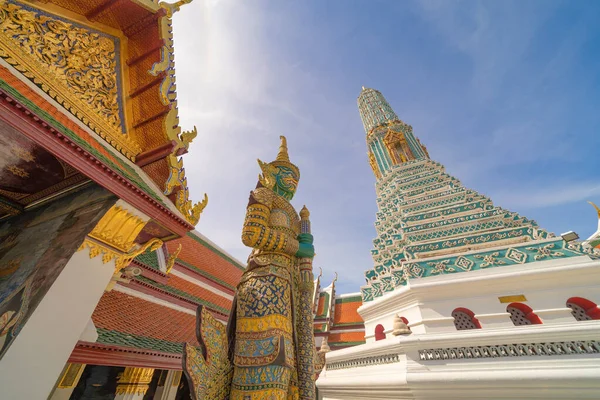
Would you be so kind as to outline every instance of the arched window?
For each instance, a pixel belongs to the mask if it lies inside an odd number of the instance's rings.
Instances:
[[[384,332],[385,329],[384,329],[383,325],[379,324],[375,327],[375,340],[377,341],[382,340],[386,338],[386,336]]]
[[[475,315],[471,310],[464,308],[457,308],[452,312],[452,316],[454,319],[454,324],[457,330],[481,329],[481,326]]]
[[[510,317],[514,325],[517,326],[537,324],[542,324],[541,319],[535,314],[531,308],[526,305],[522,303],[512,303],[507,306],[507,310],[510,314]]]
[[[567,307],[571,308],[572,314],[577,321],[581,321],[590,320],[600,319],[600,310],[595,302],[580,297],[573,297],[568,299],[566,303]]]

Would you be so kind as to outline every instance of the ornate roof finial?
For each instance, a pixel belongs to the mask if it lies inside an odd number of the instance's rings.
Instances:
[[[277,154],[276,161],[281,161],[290,162],[289,156],[288,154],[287,141],[285,137],[286,136],[281,135],[280,138],[281,142],[278,155]]]
[[[362,90],[365,90],[365,88],[366,87],[362,86]]]
[[[596,209],[598,216],[599,220],[600,218],[600,209],[597,205],[590,201],[587,202],[589,203]]]
[[[167,3],[163,1],[162,0],[159,4],[160,6],[167,11],[167,16],[168,18],[172,18],[173,14],[178,11],[180,10],[181,6],[191,3],[194,0],[180,0],[174,3]]]

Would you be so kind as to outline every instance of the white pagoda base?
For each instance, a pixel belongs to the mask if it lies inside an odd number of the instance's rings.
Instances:
[[[329,400],[416,399],[446,400],[455,399],[600,399],[600,320],[576,321],[566,303],[568,298],[576,296],[596,300],[600,292],[600,261],[583,256],[568,259],[554,260],[410,280],[408,284],[362,306],[359,311],[365,322],[367,344],[328,353],[326,365],[317,382],[320,398]],[[543,323],[536,325],[515,326],[506,310],[507,304],[499,298],[520,295],[526,298],[522,302],[531,307]],[[472,310],[481,325],[480,329],[457,330],[450,312],[459,306]],[[393,336],[391,332],[395,314],[408,318],[412,334]],[[379,324],[384,325],[386,338],[375,342],[373,332]]]

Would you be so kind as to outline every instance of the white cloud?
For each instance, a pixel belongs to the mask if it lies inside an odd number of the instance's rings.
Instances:
[[[555,206],[587,201],[600,195],[600,184],[597,182],[568,182],[558,183],[554,182],[544,187],[530,188],[522,187],[514,188],[518,190],[505,190],[493,196],[496,203],[509,208],[538,208]]]
[[[569,161],[575,156],[575,141],[563,141],[570,119],[562,114],[574,96],[563,96],[558,89],[553,96],[544,96],[544,90],[565,75],[586,37],[586,24],[565,33],[543,67],[525,62],[541,27],[555,10],[555,2],[545,3],[543,8],[529,3],[477,2],[463,8],[447,0],[420,2],[419,13],[439,34],[438,43],[414,50],[420,53],[393,55],[393,35],[381,37],[359,17],[348,23],[330,17],[324,22],[298,12],[303,2],[290,3],[205,0],[193,2],[175,16],[174,25],[180,123],[184,130],[197,125],[199,134],[184,159],[192,198],[200,200],[206,191],[210,200],[197,229],[244,262],[250,250],[241,244],[240,235],[249,192],[254,187],[259,170],[255,159],[270,161],[276,156],[280,134],[287,135],[291,159],[301,168],[302,176],[297,196],[292,203],[299,209],[305,203],[311,211],[317,256],[314,264],[324,268],[324,281],[333,277],[333,271],[338,271],[340,292],[355,292],[363,282],[363,271],[373,266],[370,253],[376,207],[373,176],[367,162],[364,135],[354,100],[365,77],[391,85],[419,76],[429,77],[418,84],[418,93],[400,91],[398,98],[409,97],[402,108],[392,103],[429,148],[433,157],[447,165],[449,173],[465,181],[493,184],[507,169]],[[541,207],[576,202],[599,194],[599,188],[588,181],[577,183],[574,176],[563,185],[509,188],[491,196],[498,204],[508,207]],[[461,71],[447,71],[449,80],[466,75],[464,88],[455,83],[441,87],[430,82],[429,75],[442,72],[430,65],[414,64],[419,71],[396,71],[424,52],[445,64],[447,50],[441,42],[463,57],[459,63],[449,62],[448,69],[460,67]],[[417,32],[412,36],[398,33],[397,40],[416,40],[430,32]],[[402,13],[409,6],[381,2],[382,9],[397,6]],[[379,87],[389,98],[395,96],[384,87]],[[324,64],[336,66],[323,72]],[[375,54],[385,47],[387,54]],[[375,60],[372,71],[368,60]],[[355,84],[356,94],[348,91]]]
[[[371,266],[370,243],[375,206],[373,186],[374,178],[370,174],[364,148],[357,148],[355,143],[364,136],[360,125],[353,126],[351,132],[339,130],[346,120],[358,119],[358,112],[350,98],[351,107],[340,107],[322,94],[331,88],[322,77],[301,66],[292,51],[278,45],[274,24],[285,24],[286,31],[295,31],[294,24],[302,24],[292,15],[279,15],[259,7],[259,3],[222,0],[218,2],[193,2],[175,16],[174,27],[180,124],[184,130],[196,125],[199,133],[184,161],[192,198],[199,200],[206,191],[210,202],[202,215],[197,229],[242,261],[246,260],[249,250],[241,242],[240,236],[249,192],[255,186],[259,170],[256,160],[271,161],[277,153],[280,133],[287,135],[291,160],[300,167],[302,176],[297,196],[292,202],[298,210],[305,203],[311,211],[317,256],[314,265],[323,267],[325,280],[333,277],[333,270],[341,275],[337,285],[345,291],[356,291],[363,280],[362,273]],[[368,220],[370,228],[349,230],[348,219]],[[373,209],[365,215],[355,216],[365,194]],[[367,192],[356,186],[356,179],[371,190]],[[366,181],[359,178],[361,174],[370,178]],[[355,164],[349,172],[347,162]]]

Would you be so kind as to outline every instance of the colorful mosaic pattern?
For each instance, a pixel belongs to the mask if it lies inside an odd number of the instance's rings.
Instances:
[[[361,288],[363,302],[371,301],[405,284],[411,279],[547,260],[587,255],[593,256],[591,252],[576,245],[571,245],[538,227],[534,221],[494,205],[488,197],[463,187],[457,179],[447,174],[441,164],[430,160],[426,151],[412,133],[412,127],[399,121],[381,94],[371,89],[364,89],[359,98],[359,110],[365,126],[370,157],[376,164],[376,186],[378,210],[375,224],[377,236],[373,241],[373,268],[365,272],[367,285]],[[403,137],[391,142],[390,131],[402,133]],[[396,119],[390,122],[389,115]]]
[[[228,326],[228,335],[210,320],[206,319],[208,326],[204,328],[199,316],[199,331],[205,336],[199,339],[203,347],[201,353],[191,346],[186,346],[186,362],[184,366],[197,400],[202,399],[238,399],[242,400],[265,399],[314,399],[314,344],[312,328],[312,264],[305,258],[297,258],[295,254],[301,254],[299,238],[301,225],[299,215],[289,202],[300,172],[288,161],[286,141],[282,139],[279,155],[273,163],[259,163],[263,172],[258,187],[251,192],[242,234],[242,242],[253,249],[249,262],[238,285],[234,304],[235,310]],[[231,379],[215,379],[214,374],[223,369],[226,363],[219,361],[228,354],[232,374]],[[284,176],[285,184],[277,182],[279,168],[295,172],[294,176]],[[279,193],[274,189],[279,186],[287,188]],[[307,397],[300,394],[308,390],[312,394]],[[307,365],[301,361],[308,357],[311,362]],[[309,326],[307,333],[303,328]],[[211,359],[211,354],[218,355]]]
[[[188,343],[184,345],[183,362],[184,370],[191,385],[191,392],[195,400],[215,400],[228,398],[233,369],[228,356],[228,348],[227,337],[225,333],[225,326],[214,318],[203,306],[199,306],[197,313],[197,338],[201,348],[196,348]]]

